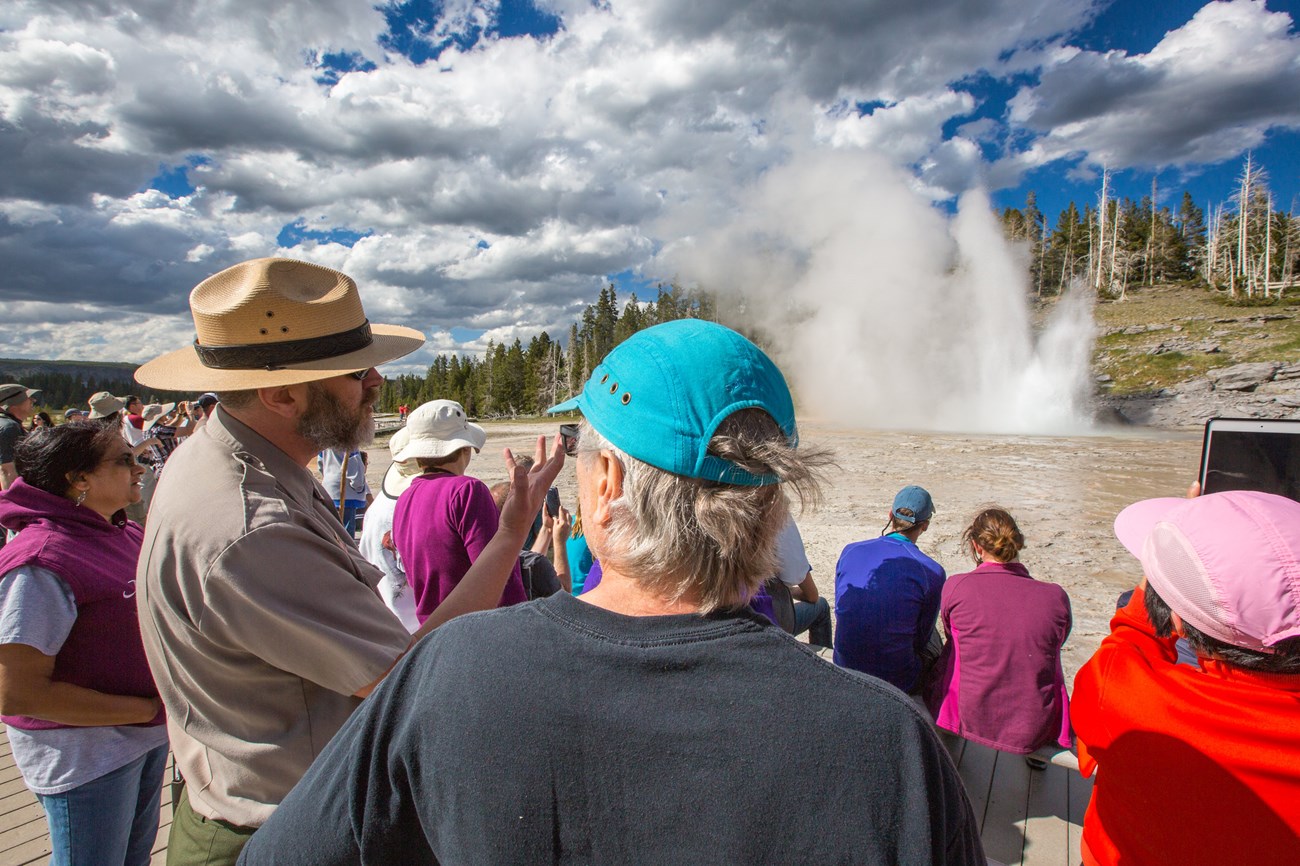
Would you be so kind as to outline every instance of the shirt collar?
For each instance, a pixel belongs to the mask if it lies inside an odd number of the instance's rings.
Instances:
[[[276,479],[277,483],[293,498],[305,506],[313,501],[316,486],[314,476],[303,466],[298,464],[285,452],[252,428],[234,417],[218,404],[203,428],[204,433],[224,443],[244,459],[252,458],[262,468]]]
[[[1009,573],[1026,578],[1030,577],[1028,570],[1020,561],[1011,561],[1006,563],[990,562],[983,562],[976,566],[976,570],[997,570]]]

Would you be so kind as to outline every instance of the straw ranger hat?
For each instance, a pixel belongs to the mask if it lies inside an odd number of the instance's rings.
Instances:
[[[318,265],[289,259],[265,258],[240,263],[203,280],[190,294],[190,305],[197,337],[193,345],[158,357],[137,369],[135,380],[149,387],[171,390],[212,391],[254,389],[316,381],[377,366],[407,355],[423,345],[424,334],[402,326],[371,324],[366,318],[355,281],[343,273]]]
[[[462,406],[458,403],[448,400],[436,400],[421,405],[408,415],[406,429],[409,437],[407,445],[393,455],[395,461],[406,461],[415,458],[438,458],[447,456],[464,447],[471,447],[476,451],[481,450],[486,440],[486,433],[481,427],[470,422]]]

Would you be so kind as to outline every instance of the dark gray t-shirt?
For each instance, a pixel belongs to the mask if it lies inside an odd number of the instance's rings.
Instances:
[[[11,463],[15,462],[15,449],[25,434],[21,422],[7,412],[0,411],[0,464]]]
[[[925,719],[901,692],[876,679],[834,667],[764,621],[748,615],[625,617],[560,593],[547,599],[452,620],[420,643],[351,718],[246,848],[239,863],[254,864],[632,862],[811,862],[984,865],[976,824],[955,768]],[[798,738],[788,736],[791,718],[804,720]]]

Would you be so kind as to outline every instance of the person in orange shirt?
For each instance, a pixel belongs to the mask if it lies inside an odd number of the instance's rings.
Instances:
[[[1127,605],[1111,621],[1112,632],[1077,675],[1071,707],[1083,775],[1098,774],[1084,823],[1082,850],[1084,864],[1247,864],[1265,866],[1300,863],[1300,503],[1281,496],[1251,491],[1231,491],[1187,499],[1156,499],[1139,502],[1122,511],[1115,523],[1116,537],[1142,562],[1144,577]],[[1177,664],[1176,638],[1184,636],[1198,656],[1198,666]]]

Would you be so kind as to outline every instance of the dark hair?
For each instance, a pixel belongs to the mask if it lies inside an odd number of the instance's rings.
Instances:
[[[89,422],[73,422],[55,427],[40,428],[27,435],[17,446],[15,454],[15,468],[26,483],[52,494],[63,496],[71,486],[70,475],[91,473],[100,464],[109,446],[120,440],[120,435],[116,429]]]
[[[86,418],[88,423],[107,429],[112,429],[116,430],[121,425],[122,412],[119,410],[100,418]]]
[[[258,394],[257,389],[246,389],[244,390],[222,391],[218,393],[219,402],[224,405],[229,409],[239,409],[244,408],[251,404]]]
[[[423,470],[426,469],[438,468],[453,463],[458,459],[463,451],[470,450],[470,446],[464,446],[446,455],[439,457],[421,457],[415,458],[418,466]]]
[[[1237,667],[1257,672],[1291,674],[1300,674],[1300,637],[1287,638],[1274,645],[1271,652],[1262,652],[1232,645],[1205,634],[1183,619],[1182,623],[1183,635],[1198,655],[1218,660]],[[1148,581],[1144,595],[1145,608],[1158,637],[1167,638],[1174,634],[1172,611],[1153,586]]]
[[[1014,519],[1009,512],[999,506],[991,506],[985,508],[977,514],[962,535],[963,542],[970,547],[974,556],[973,543],[977,545],[1002,563],[1013,561],[1025,545],[1025,540]]]
[[[31,426],[30,429],[33,430],[37,429],[36,421],[39,419],[44,422],[44,426],[53,426],[53,421],[47,412],[41,411],[33,415],[30,422]]]
[[[123,398],[124,402],[124,407],[128,406],[136,402],[140,402],[141,398],[137,395],[133,394],[128,394]]]

